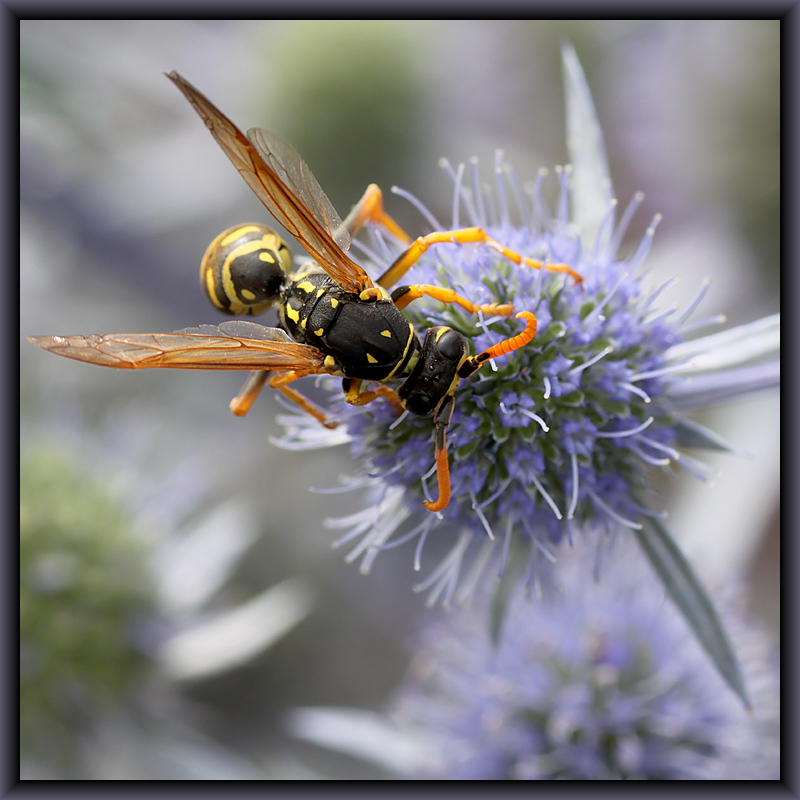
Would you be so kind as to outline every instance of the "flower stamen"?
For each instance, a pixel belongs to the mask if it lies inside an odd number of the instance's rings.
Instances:
[[[629,528],[636,530],[642,529],[642,524],[625,518],[620,515],[609,506],[591,489],[587,489],[588,494],[598,506],[601,509],[613,519],[622,525]]]
[[[503,164],[503,149],[498,149],[495,153],[495,168],[494,170],[497,187],[497,194],[500,205],[500,217],[501,225],[504,229],[510,227],[510,219],[506,194],[505,187]]]
[[[644,430],[654,421],[654,417],[650,416],[646,421],[632,429],[623,431],[597,432],[594,436],[601,438],[621,438],[634,435]]]
[[[496,492],[493,493],[489,498],[478,505],[477,508],[482,509],[490,505],[502,494],[503,494],[513,480],[513,478],[509,476],[501,485]]]
[[[470,491],[470,497],[472,501],[472,507],[475,511],[487,534],[489,539],[493,541],[495,537],[487,519],[478,503],[474,492]]]
[[[658,213],[654,217],[633,257],[628,261],[628,266],[631,271],[635,271],[644,260],[650,250],[656,229],[662,218],[662,214]]]
[[[704,278],[696,295],[681,316],[677,319],[677,324],[681,325],[686,322],[691,315],[696,309],[706,294],[711,284],[710,279]]]
[[[554,500],[545,489],[539,480],[535,475],[531,475],[532,481],[543,498],[553,511],[557,519],[560,520],[564,517],[559,510]]]
[[[634,453],[648,463],[654,466],[668,466],[673,462],[668,458],[658,458],[647,454],[636,445],[632,445],[630,448]]]
[[[567,519],[573,519],[576,508],[577,508],[579,492],[579,479],[577,455],[571,452],[570,456],[572,472],[572,494],[569,507],[567,511]]]
[[[645,372],[630,376],[629,380],[632,382],[644,380],[652,378],[660,377],[667,374],[689,370],[695,365],[691,361],[682,364],[674,365],[665,367],[655,370]]]
[[[609,251],[612,257],[618,252],[623,238],[634,215],[644,198],[644,192],[638,191],[632,197],[625,210],[614,234],[611,243]]]
[[[475,212],[477,216],[476,223],[479,227],[486,227],[487,224],[479,173],[478,164],[478,159],[472,156],[469,161],[471,177],[473,189],[473,198],[475,206]]]
[[[587,361],[580,365],[571,369],[569,374],[574,375],[579,374],[583,371],[614,351],[614,348],[609,346],[605,348],[599,353]]]
[[[677,461],[682,457],[681,453],[669,446],[645,436],[641,436],[639,440],[641,442],[648,445],[654,449],[658,450],[667,454],[671,458]]]
[[[544,420],[539,416],[530,410],[523,407],[521,407],[517,410],[524,415],[529,417],[538,423],[542,429],[546,434],[550,429]]]
[[[630,383],[620,383],[619,385],[621,389],[624,389],[642,398],[645,403],[651,403],[651,399],[649,395],[640,388]]]
[[[414,206],[425,218],[435,231],[447,230],[441,224],[420,200],[410,192],[397,186],[391,186],[392,193],[404,198]]]
[[[450,552],[428,578],[413,587],[414,592],[421,592],[433,586],[433,590],[426,601],[426,605],[433,606],[442,592],[446,590],[444,604],[447,607],[454,591],[464,554],[470,543],[472,538],[471,532],[467,530],[462,530],[456,543]]]
[[[724,324],[727,320],[726,314],[718,314],[714,316],[705,318],[692,323],[681,325],[680,330],[681,334],[684,335],[692,331],[713,325]]]

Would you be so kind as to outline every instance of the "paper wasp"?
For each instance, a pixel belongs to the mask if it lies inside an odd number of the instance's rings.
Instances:
[[[279,329],[239,320],[169,333],[28,337],[35,345],[60,355],[103,366],[122,368],[248,369],[253,371],[231,406],[233,413],[244,416],[269,376],[269,386],[280,391],[329,428],[337,424],[289,384],[307,375],[326,374],[342,377],[346,402],[362,406],[382,396],[398,410],[433,418],[439,499],[423,503],[429,511],[440,511],[447,506],[451,494],[445,432],[453,414],[455,392],[460,381],[474,374],[485,362],[529,344],[536,332],[536,317],[526,310],[515,315],[526,323],[524,331],[471,357],[466,336],[449,327],[428,328],[421,342],[402,308],[424,295],[475,313],[481,311],[510,317],[512,305],[476,305],[447,288],[418,284],[390,289],[432,244],[447,242],[487,244],[514,262],[569,273],[578,283],[582,278],[567,265],[541,263],[512,252],[477,227],[433,233],[412,241],[383,209],[381,191],[373,184],[343,222],[303,160],[290,145],[263,129],[250,129],[246,136],[201,93],[174,71],[168,75],[202,118],[217,142],[270,213],[301,244],[314,261],[292,272],[288,248],[275,232],[261,224],[238,225],[219,235],[209,247],[200,267],[202,288],[216,308],[234,315],[257,314],[274,304],[279,313]],[[379,223],[408,247],[375,283],[347,254],[352,236],[367,222]],[[387,381],[403,381],[396,391]],[[361,389],[364,382],[378,384],[373,388]]]

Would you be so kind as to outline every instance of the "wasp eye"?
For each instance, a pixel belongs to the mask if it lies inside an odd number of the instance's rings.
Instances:
[[[201,264],[201,285],[209,300],[220,310],[233,315],[258,314],[264,311],[277,299],[286,283],[291,264],[291,256],[285,243],[273,230],[264,225],[252,223],[232,227],[218,236],[208,248]]]
[[[436,340],[436,348],[439,354],[448,359],[454,361],[458,361],[465,351],[465,336],[452,329],[448,329]]]

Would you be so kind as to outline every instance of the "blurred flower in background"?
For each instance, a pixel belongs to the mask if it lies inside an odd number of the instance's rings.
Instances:
[[[501,642],[495,647],[488,634],[489,608],[485,593],[472,609],[460,609],[424,626],[408,676],[384,718],[364,712],[329,709],[300,709],[291,716],[291,729],[302,738],[374,761],[387,770],[414,779],[469,780],[776,780],[780,778],[779,679],[775,653],[759,625],[743,613],[740,598],[729,592],[720,605],[738,650],[755,711],[749,715],[720,679],[660,587],[658,579],[637,554],[620,547],[598,583],[585,580],[591,561],[576,553],[559,564],[558,577],[563,594],[549,602],[531,605],[518,593]]]
[[[325,50],[314,21],[39,21],[21,23],[21,402],[24,443],[61,437],[63,430],[101,450],[122,442],[156,484],[165,497],[184,498],[188,508],[245,507],[257,533],[232,572],[208,600],[214,610],[233,609],[295,575],[308,580],[318,601],[304,623],[268,651],[226,671],[175,682],[183,703],[154,703],[166,713],[149,717],[150,754],[178,729],[202,751],[209,744],[238,759],[242,775],[255,764],[265,775],[375,777],[376,770],[286,741],[278,720],[292,706],[334,703],[365,708],[379,706],[403,673],[404,640],[423,609],[409,591],[409,558],[377,559],[371,581],[358,580],[326,550],[321,519],[354,513],[352,494],[307,495],[307,486],[329,487],[353,467],[345,447],[296,455],[269,446],[268,437],[280,435],[274,398],[265,394],[243,423],[226,412],[240,381],[235,375],[170,371],[130,375],[72,364],[34,351],[25,335],[169,330],[218,320],[197,286],[196,271],[205,246],[219,231],[245,219],[264,219],[264,211],[161,73],[177,68],[243,127],[260,126],[309,140],[300,149],[343,214],[372,180],[401,185],[424,200],[438,219],[450,219],[453,198],[432,166],[445,153],[457,164],[476,154],[486,166],[499,146],[522,177],[565,159],[559,48],[564,37],[575,42],[597,103],[619,198],[647,190],[640,214],[648,220],[659,210],[665,214],[648,261],[656,286],[678,272],[710,276],[715,284],[702,303],[709,317],[725,311],[736,326],[777,311],[777,284],[766,274],[777,239],[768,224],[739,225],[746,204],[750,219],[777,220],[778,21],[395,21],[361,29],[347,21],[328,21],[331,46]],[[721,455],[713,488],[682,479],[659,486],[686,551],[719,579],[757,566],[752,602],[776,631],[779,498],[777,397],[768,395],[700,415],[700,423],[756,457],[752,462]],[[332,125],[317,118],[314,132],[302,133],[315,79],[326,104],[340,110],[343,127],[359,93],[351,65],[365,63],[388,83],[369,97],[397,101],[403,113],[370,105],[357,129],[378,131],[378,141],[361,142],[352,157]],[[108,717],[95,746],[94,772],[131,766],[115,759],[130,740],[128,722]],[[337,155],[334,168],[351,176],[351,189],[328,184],[322,155],[312,155],[315,137]],[[189,532],[193,513],[140,521],[147,541],[153,526]],[[387,194],[389,208],[414,236],[422,231],[416,211]],[[227,778],[236,771],[208,749],[199,761],[177,746],[193,770],[199,763]],[[686,308],[698,287],[689,281],[666,288],[660,300]],[[444,557],[451,543],[428,538],[424,557],[434,563]],[[189,479],[162,480],[184,455],[192,466]],[[174,759],[160,765],[160,776],[187,775]],[[553,208],[558,181],[543,185],[545,200]],[[635,224],[621,242],[623,254],[634,250]],[[390,152],[379,149],[388,129],[398,133]],[[374,62],[377,40],[393,73]],[[148,706],[137,692],[127,700],[133,711]],[[726,114],[709,113],[711,99],[725,103]],[[361,153],[370,153],[370,171],[358,172]],[[224,529],[248,528],[235,513]],[[141,421],[153,427],[143,446]],[[169,620],[165,597],[156,614]],[[199,622],[202,604],[185,618]]]
[[[21,737],[23,753],[56,764],[69,760],[68,750],[75,745],[74,736],[102,706],[117,703],[143,675],[145,658],[132,644],[135,622],[151,611],[151,589],[146,563],[146,551],[121,503],[96,480],[79,473],[67,456],[42,447],[23,453],[20,468],[20,678]]]
[[[157,490],[133,470],[113,464],[113,446],[105,445],[103,458],[92,463],[85,447],[81,458],[62,435],[61,446],[33,444],[24,448],[21,463],[20,529],[21,607],[21,724],[23,772],[30,778],[61,777],[107,779],[259,779],[264,772],[205,737],[180,687],[232,671],[257,658],[310,613],[310,589],[301,579],[287,580],[241,602],[223,593],[239,562],[257,539],[254,527],[241,503],[230,502],[199,514],[193,506],[195,485],[180,487],[180,468]]]

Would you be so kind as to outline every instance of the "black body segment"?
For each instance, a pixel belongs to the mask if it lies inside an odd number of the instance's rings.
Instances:
[[[296,279],[289,288],[285,303],[280,307],[281,324],[295,340],[319,348],[325,355],[334,358],[344,376],[382,382],[392,376],[401,377],[410,361],[421,347],[410,321],[388,300],[361,300],[358,295],[345,291],[324,272],[309,272]]]

